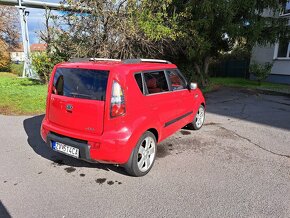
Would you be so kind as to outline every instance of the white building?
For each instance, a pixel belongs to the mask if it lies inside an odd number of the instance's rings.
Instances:
[[[257,46],[253,48],[251,61],[254,62],[254,61],[258,63],[263,64],[267,62],[273,63],[272,71],[267,80],[273,82],[290,84],[290,42],[287,40],[280,39],[279,42],[274,45],[270,45],[262,47],[261,46]],[[284,7],[283,11],[280,15],[280,17],[285,17],[290,18],[290,0]],[[289,23],[290,25],[290,20]]]
[[[22,45],[18,47],[20,48],[16,48],[11,51],[10,52],[11,61],[14,62],[23,62],[25,57],[24,54],[23,47]],[[41,52],[46,50],[46,44],[39,43],[35,43],[30,45],[30,51],[33,52]]]
[[[24,54],[23,47],[21,46],[18,47],[20,48],[16,48],[10,51],[10,57],[12,62],[23,62],[25,57]]]

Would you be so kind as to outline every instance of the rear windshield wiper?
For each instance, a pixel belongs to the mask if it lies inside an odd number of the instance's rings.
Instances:
[[[94,99],[94,96],[90,95],[83,94],[79,93],[75,93],[71,92],[70,95],[72,95],[74,97],[85,97],[90,99]]]

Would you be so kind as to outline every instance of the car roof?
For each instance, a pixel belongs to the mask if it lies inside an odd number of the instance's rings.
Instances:
[[[121,70],[127,72],[133,72],[151,70],[168,69],[173,68],[177,68],[175,64],[167,63],[146,62],[134,63],[124,63],[120,61],[84,61],[79,62],[66,62],[58,64],[57,63],[57,67],[64,68],[77,68],[90,69],[107,70],[111,71],[112,70]]]

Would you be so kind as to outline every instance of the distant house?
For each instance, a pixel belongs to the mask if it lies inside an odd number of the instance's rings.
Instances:
[[[15,48],[12,50],[10,52],[11,61],[16,62],[23,62],[25,57],[24,54],[23,47],[22,45],[17,48]],[[45,44],[40,43],[30,44],[30,50],[32,53],[37,52],[42,52],[46,50],[47,45]]]
[[[290,42],[287,40],[281,38],[278,43],[274,45],[270,45],[262,47],[261,46],[257,46],[253,48],[251,62],[255,61],[256,62],[262,64],[266,63],[267,62],[271,62],[273,63],[273,67],[271,73],[268,78],[267,80],[273,82],[290,84]],[[284,10],[281,12],[280,17],[285,17],[289,18],[289,26],[290,24],[290,1],[284,5]]]
[[[31,44],[30,49],[31,52],[42,52],[46,50],[47,44],[44,44],[39,43],[35,44]]]
[[[12,62],[23,62],[25,57],[24,54],[23,50],[23,46],[22,45],[17,48],[14,48],[14,49],[10,51],[10,57]]]

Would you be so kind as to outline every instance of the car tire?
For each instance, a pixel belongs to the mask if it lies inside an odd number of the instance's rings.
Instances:
[[[188,128],[194,130],[198,130],[203,126],[205,119],[205,109],[203,105],[200,105],[200,106],[195,116],[193,121],[187,125]]]
[[[137,144],[131,154],[128,162],[124,166],[128,174],[132,176],[138,177],[146,175],[151,169],[153,166],[156,157],[157,147],[156,138],[152,132],[146,131],[140,138],[137,143]]]

